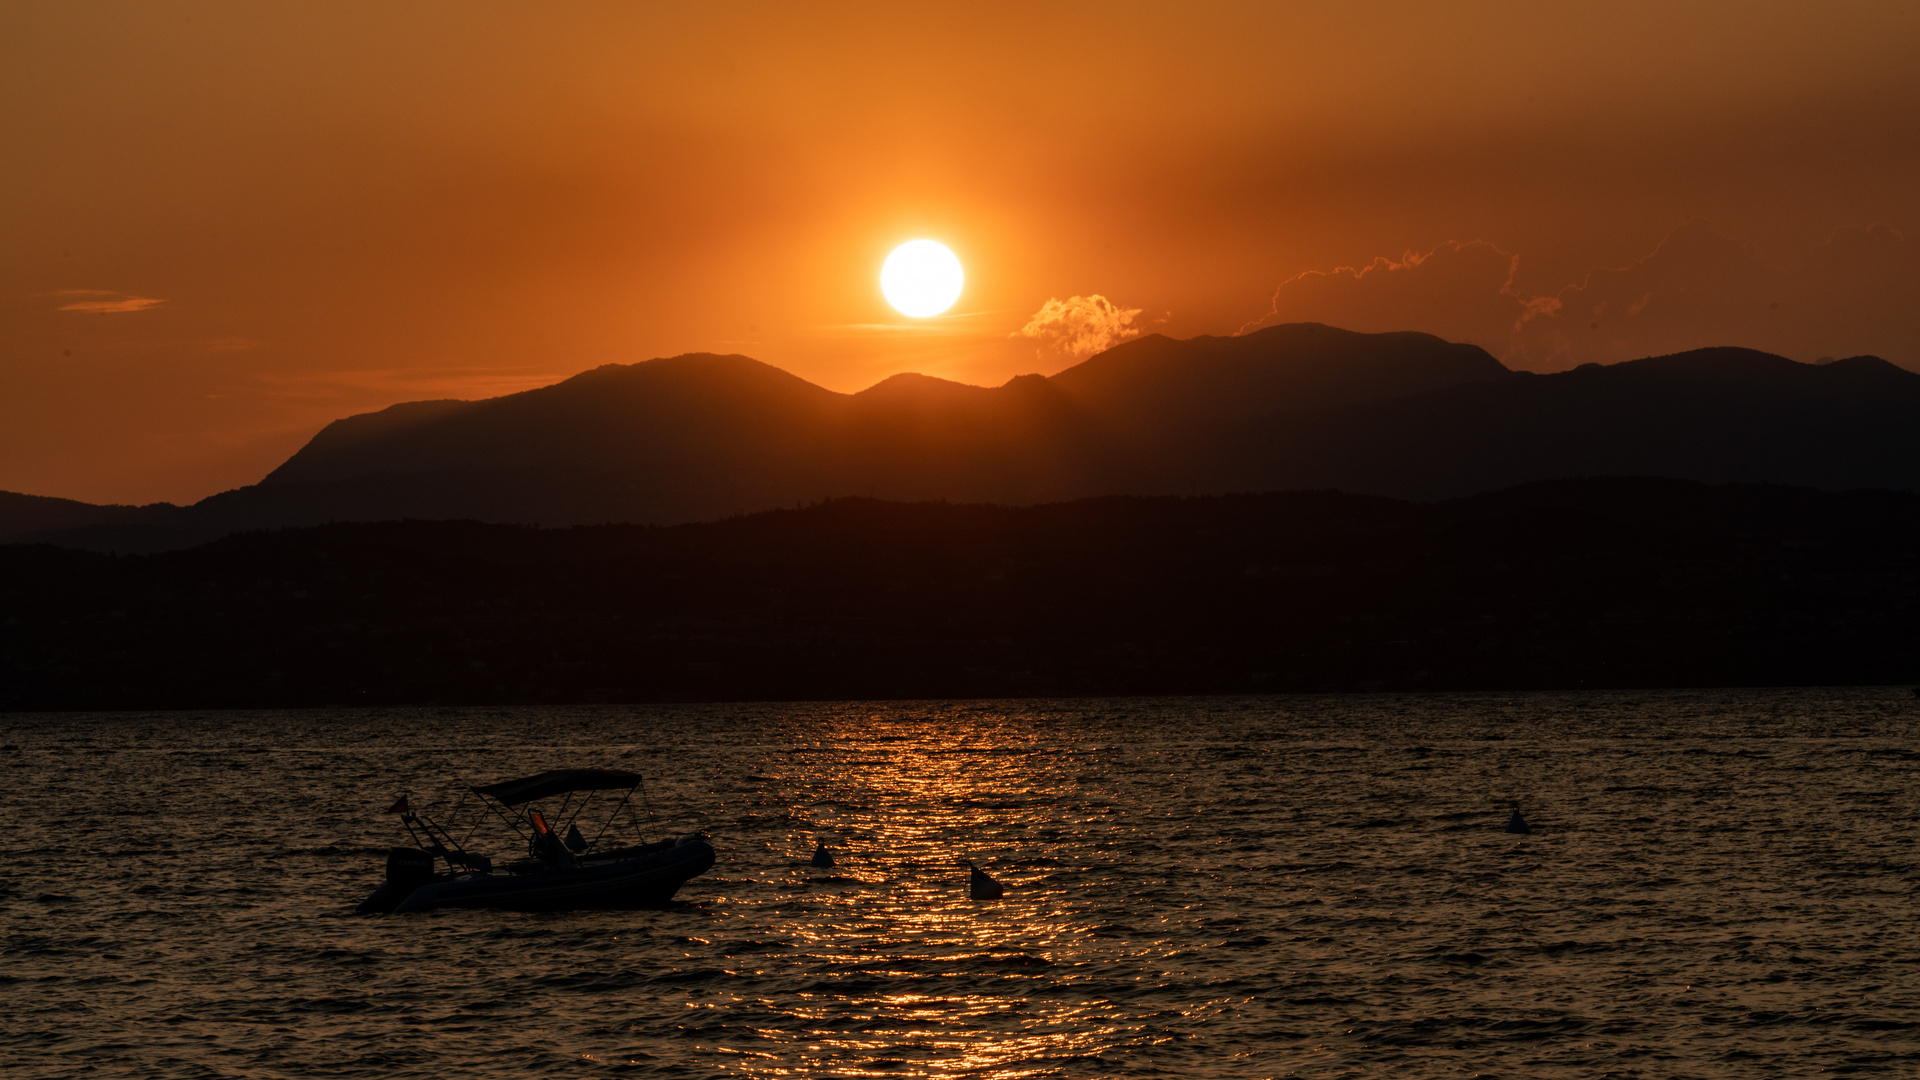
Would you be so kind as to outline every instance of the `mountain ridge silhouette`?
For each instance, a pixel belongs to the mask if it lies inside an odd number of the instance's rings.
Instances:
[[[588,702],[933,699],[1159,694],[1841,685],[1911,686],[1920,674],[1920,494],[1610,478],[1548,481],[1431,504],[1329,491],[1212,496],[1111,497],[1020,507],[845,498],[691,525],[542,528],[460,521],[348,523],[247,533],[185,551],[118,557],[41,545],[0,545],[0,711]]]
[[[1511,371],[1483,350],[1419,333],[1364,334],[1300,322],[1239,336],[1176,340],[1153,334],[1124,343],[1050,377],[1023,374],[991,388],[902,373],[851,395],[834,392],[747,356],[698,353],[595,368],[549,386],[483,401],[415,401],[333,422],[260,482],[185,506],[85,508],[0,498],[0,541],[40,540],[99,549],[154,550],[196,543],[235,531],[358,520],[459,519],[553,525],[624,521],[657,525],[698,521],[845,496],[1025,505],[1097,496],[1324,489],[1430,501],[1569,476],[1648,475],[1708,482],[1774,482],[1828,489],[1868,487],[1920,490],[1920,435],[1907,420],[1920,403],[1920,376],[1870,356],[1811,365],[1744,348],[1711,348],[1547,375]]]

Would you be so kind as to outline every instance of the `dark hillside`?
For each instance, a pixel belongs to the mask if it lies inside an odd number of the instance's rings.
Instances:
[[[911,697],[1397,689],[1548,688],[1908,682],[1920,678],[1920,496],[1641,480],[1551,482],[1430,506],[1328,492],[1205,498],[1118,498],[1020,508],[845,500],[696,526],[541,529],[453,522],[340,525],[237,536],[193,551],[118,558],[40,546],[0,547],[0,693],[9,709],[331,705],[336,703]]]

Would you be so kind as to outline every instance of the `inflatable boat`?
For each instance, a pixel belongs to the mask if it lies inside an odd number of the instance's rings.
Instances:
[[[389,851],[384,882],[356,909],[361,913],[402,913],[439,908],[490,908],[518,911],[642,908],[667,904],[684,883],[712,867],[716,853],[702,834],[625,846],[608,846],[602,840],[644,781],[637,773],[604,769],[554,770],[511,781],[468,789],[477,800],[477,821],[457,829],[469,838],[490,817],[514,833],[512,844],[525,846],[526,856],[497,869],[490,857],[475,852],[427,814],[413,810],[404,795],[388,810],[399,817],[413,843]],[[582,835],[578,823],[598,792],[626,792],[593,839]],[[538,804],[563,800],[551,821]]]

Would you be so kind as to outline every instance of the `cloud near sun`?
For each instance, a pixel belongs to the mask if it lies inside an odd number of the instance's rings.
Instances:
[[[1083,359],[1139,335],[1142,331],[1132,325],[1143,309],[1124,309],[1097,293],[1086,297],[1074,296],[1065,301],[1050,298],[1014,336],[1036,339],[1041,343],[1040,353],[1052,352]]]
[[[47,295],[69,301],[57,307],[58,311],[101,314],[130,313],[149,309],[165,302],[161,299],[129,295],[107,290],[61,290]]]
[[[1802,360],[1868,353],[1920,370],[1920,322],[1911,317],[1911,297],[1920,294],[1920,245],[1889,226],[1842,229],[1809,253],[1784,265],[1772,265],[1750,245],[1731,240],[1699,220],[1676,227],[1652,252],[1624,266],[1593,269],[1580,283],[1532,296],[1514,286],[1521,258],[1483,241],[1445,244],[1429,252],[1379,259],[1365,266],[1301,273],[1278,286],[1269,312],[1240,331],[1283,322],[1315,321],[1366,332],[1420,330],[1481,346],[1512,366],[1539,371],[1561,370],[1589,362],[1610,363],[1713,345],[1742,345]]]

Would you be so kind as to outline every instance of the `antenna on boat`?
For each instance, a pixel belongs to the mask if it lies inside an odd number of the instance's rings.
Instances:
[[[605,822],[596,832],[592,840],[587,843],[587,850],[591,850],[596,847],[601,839],[617,818],[620,812],[627,804],[636,788],[642,789],[644,802],[644,777],[634,773],[639,779],[636,785],[628,788],[626,793]]]
[[[644,775],[636,773],[640,778],[638,786],[642,796],[643,804],[647,813],[649,826],[655,825],[656,817],[650,803],[650,797],[646,788]]]

